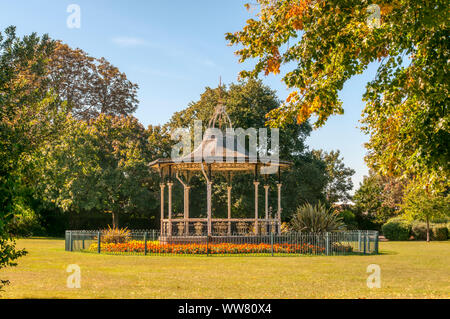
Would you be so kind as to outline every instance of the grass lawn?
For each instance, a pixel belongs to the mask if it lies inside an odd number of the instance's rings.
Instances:
[[[29,254],[19,260],[19,266],[0,269],[0,279],[10,279],[11,283],[0,294],[0,298],[450,298],[450,242],[380,242],[381,255],[361,256],[249,257],[225,257],[125,256],[101,255],[77,252],[64,252],[64,240],[48,239],[22,239],[17,241],[17,246],[28,250]],[[78,264],[81,268],[81,289],[71,289],[66,287],[67,274],[66,267],[70,264]],[[378,264],[381,268],[381,288],[367,288],[366,281],[369,274],[365,271],[369,264]]]

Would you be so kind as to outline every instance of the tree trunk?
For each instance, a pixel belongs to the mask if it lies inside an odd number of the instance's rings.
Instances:
[[[113,227],[114,229],[119,228],[119,213],[117,212],[112,212],[112,221]]]
[[[426,218],[426,222],[427,234],[427,242],[430,242],[430,233],[429,218],[427,214]]]

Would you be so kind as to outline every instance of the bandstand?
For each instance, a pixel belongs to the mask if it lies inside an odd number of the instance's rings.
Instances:
[[[282,210],[281,195],[282,189],[281,172],[291,167],[291,162],[258,157],[249,155],[249,150],[243,147],[233,132],[232,124],[224,106],[220,101],[208,125],[213,134],[205,134],[199,146],[190,154],[174,159],[157,159],[149,164],[150,168],[159,172],[161,180],[160,186],[161,196],[161,241],[182,241],[185,237],[202,239],[211,236],[229,236],[233,235],[250,236],[281,232],[281,218]],[[254,197],[254,218],[233,218],[231,213],[232,201],[232,175],[253,173]],[[189,207],[190,192],[189,177],[195,174],[202,174],[206,182],[206,218],[194,218],[190,216]],[[212,214],[212,187],[216,173],[226,177],[227,183],[227,218],[215,218]],[[175,180],[182,184],[184,191],[184,210],[182,218],[173,216],[172,205],[172,192]],[[261,175],[277,174],[277,207],[274,213],[269,206],[269,198],[270,186],[267,178],[261,178]],[[260,179],[263,183],[265,201],[263,217],[260,217],[260,209],[258,205]],[[165,198],[166,192],[168,197],[166,211]],[[221,129],[225,126],[229,128],[225,132]]]

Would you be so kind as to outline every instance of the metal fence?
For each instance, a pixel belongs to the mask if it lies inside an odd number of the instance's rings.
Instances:
[[[275,233],[243,236],[238,234],[205,236],[161,236],[159,230],[138,230],[130,231],[128,236],[114,239],[106,239],[102,231],[78,231],[70,230],[65,232],[65,251],[82,251],[94,253],[134,255],[185,255],[208,256],[287,256],[310,255],[340,255],[363,254],[378,254],[378,231],[349,231],[322,233],[285,233],[279,234]]]

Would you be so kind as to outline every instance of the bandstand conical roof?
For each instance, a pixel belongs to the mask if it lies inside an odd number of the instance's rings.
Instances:
[[[292,163],[287,161],[275,160],[269,157],[265,158],[257,157],[253,154],[251,157],[248,150],[239,142],[239,140],[232,130],[232,124],[223,104],[219,102],[212,117],[209,122],[208,127],[213,130],[217,123],[220,130],[206,131],[202,141],[190,154],[176,158],[162,158],[149,163],[150,168],[161,170],[169,166],[176,171],[201,171],[207,165],[212,171],[253,171],[259,167],[275,166],[276,169],[288,168]],[[220,127],[225,124],[230,130],[223,131]]]

